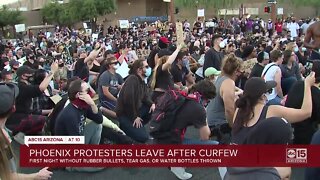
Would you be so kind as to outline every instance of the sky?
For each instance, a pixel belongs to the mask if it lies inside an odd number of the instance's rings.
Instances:
[[[16,2],[19,0],[0,0],[0,6],[7,4],[14,3],[12,2]]]

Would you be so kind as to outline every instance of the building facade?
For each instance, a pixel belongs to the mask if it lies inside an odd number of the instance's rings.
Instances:
[[[117,10],[113,13],[107,15],[98,19],[98,24],[113,25],[117,24],[118,20],[122,19],[126,19],[130,20],[132,17],[139,16],[167,16],[169,4],[161,0],[117,0]],[[11,8],[19,8],[22,10],[27,10],[22,13],[25,17],[25,24],[28,26],[40,25],[43,24],[40,9],[46,5],[47,3],[51,3],[51,0],[19,0],[18,2],[7,5]],[[282,3],[277,4],[277,7],[283,8],[284,16],[288,16],[292,14],[299,18],[314,17],[317,13],[315,8],[306,6],[304,7],[294,7],[290,2],[290,0],[286,0]],[[179,14],[176,14],[176,19],[182,20],[187,19],[192,22],[196,19],[197,15],[197,9],[201,8],[205,8],[205,14],[206,18],[211,18],[219,14],[214,7],[199,7],[195,6],[194,8],[179,8]],[[242,3],[246,13],[266,19],[270,17],[270,14],[264,13],[264,7],[267,6],[266,0],[247,0],[247,3]],[[232,8],[227,7],[226,9],[228,9],[227,14],[229,16],[237,16],[239,15],[231,12],[238,12],[240,5],[235,5],[234,11],[231,11]],[[69,0],[61,0],[61,3],[68,3]],[[222,11],[221,16],[225,15]],[[277,17],[282,17],[282,14]]]

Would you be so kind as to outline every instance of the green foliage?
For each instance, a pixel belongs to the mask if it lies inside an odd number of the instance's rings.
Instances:
[[[16,10],[11,10],[6,6],[2,6],[2,8],[0,10],[0,26],[1,28],[11,25],[9,26],[14,26],[15,24],[19,24],[23,22],[24,20],[23,16],[22,16],[20,11]]]
[[[47,22],[52,23],[57,23],[60,25],[65,25],[69,26],[79,21],[84,21],[88,20],[92,21],[98,17],[112,12],[116,9],[116,4],[115,0],[69,0],[71,1],[67,4],[60,4],[56,2],[54,3],[47,4],[42,10],[42,14]]]

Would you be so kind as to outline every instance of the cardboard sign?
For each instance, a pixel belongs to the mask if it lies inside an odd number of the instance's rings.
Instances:
[[[87,23],[83,23],[84,30],[85,29],[87,29],[88,28]]]
[[[279,15],[283,15],[284,12],[282,11],[284,11],[283,8],[278,8],[277,11],[278,16]]]
[[[22,32],[26,31],[26,29],[25,24],[18,24],[16,25],[15,26],[16,32]]]
[[[204,17],[205,16],[205,12],[204,9],[198,9],[197,14],[198,17]]]
[[[184,44],[184,37],[183,30],[183,26],[181,22],[177,22],[176,25],[176,29],[177,43],[180,44]]]
[[[130,27],[129,22],[128,20],[119,20],[119,24],[121,29],[128,29]]]

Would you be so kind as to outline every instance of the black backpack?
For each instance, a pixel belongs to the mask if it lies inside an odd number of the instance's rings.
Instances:
[[[160,140],[168,142],[180,142],[180,138],[179,133],[174,127],[175,119],[176,115],[188,98],[186,93],[179,91],[173,90],[169,90],[163,94],[161,97],[159,97],[156,107],[152,115],[150,123],[150,135],[157,140]]]

